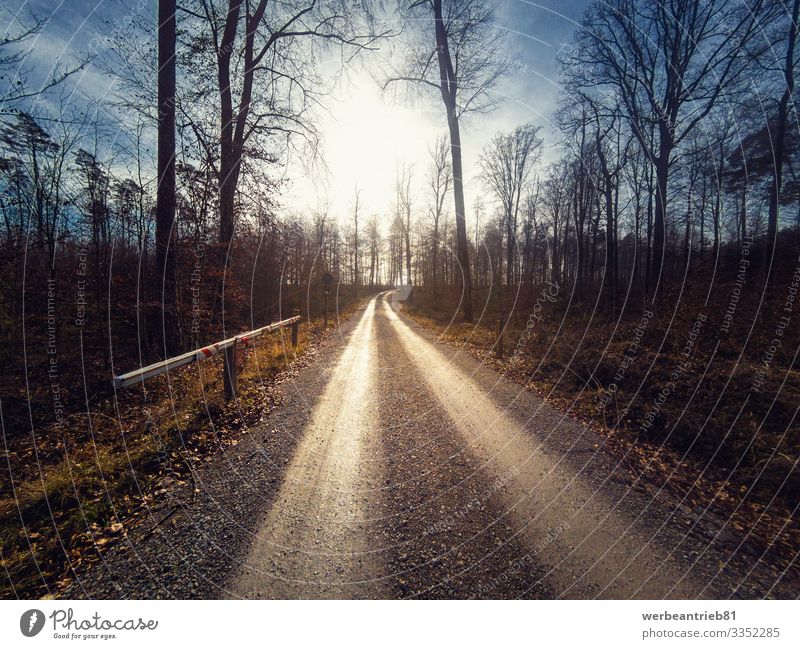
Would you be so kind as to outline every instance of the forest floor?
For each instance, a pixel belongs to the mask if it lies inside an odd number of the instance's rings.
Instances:
[[[725,489],[709,501],[702,471],[690,485],[679,476],[665,475],[671,456],[653,453],[648,471],[636,472],[638,459],[624,454],[611,438],[497,371],[481,353],[465,353],[463,342],[449,343],[407,317],[407,310],[382,294],[289,367],[276,375],[272,406],[263,413],[265,419],[232,436],[216,456],[197,465],[188,484],[171,484],[148,505],[146,517],[125,526],[118,543],[98,549],[103,561],[76,569],[75,579],[57,594],[67,597],[159,597],[584,598],[795,597],[800,579],[796,566],[779,562],[788,548],[796,549],[796,529],[789,518],[776,538],[760,539],[773,529],[757,525],[755,535],[717,502],[729,497]]]

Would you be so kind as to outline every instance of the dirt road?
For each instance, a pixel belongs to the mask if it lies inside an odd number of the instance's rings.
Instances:
[[[383,294],[371,302],[358,322],[301,439],[274,506],[266,515],[230,589],[240,597],[391,597],[397,594],[429,596],[660,598],[725,597],[737,592],[736,579],[718,571],[708,547],[684,535],[670,504],[641,495],[614,477],[615,461],[602,451],[599,437],[455,350],[438,345],[400,316],[394,294]]]
[[[440,343],[406,319],[392,292],[375,297],[328,342],[313,361],[284,383],[282,402],[262,429],[250,430],[235,448],[198,474],[199,495],[188,501],[175,494],[179,513],[147,538],[135,538],[74,587],[69,596],[304,598],[703,598],[790,596],[793,586],[743,546],[717,543],[719,522],[698,519],[664,492],[636,489],[604,447],[601,437],[454,347]]]

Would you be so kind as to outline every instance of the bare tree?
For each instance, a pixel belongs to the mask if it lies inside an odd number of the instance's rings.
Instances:
[[[524,200],[523,245],[521,271],[523,281],[528,283],[529,289],[529,299],[532,294],[537,262],[537,254],[538,240],[540,236],[537,214],[540,184],[537,178],[529,187]]]
[[[484,0],[414,0],[406,12],[407,24],[413,27],[416,39],[412,39],[401,66],[394,69],[383,83],[384,88],[393,83],[404,82],[419,88],[433,88],[440,93],[449,129],[453,177],[458,261],[462,278],[463,317],[470,323],[473,319],[472,288],[467,241],[460,120],[467,113],[489,111],[497,100],[489,92],[508,68],[509,61],[500,51],[503,42],[502,33],[493,32],[493,7]]]
[[[219,111],[216,124],[218,135],[214,143],[219,149],[218,171],[220,212],[219,242],[230,246],[234,233],[237,190],[246,155],[270,159],[251,144],[259,135],[267,137],[282,134],[289,138],[296,136],[315,142],[317,136],[308,112],[317,100],[311,52],[314,42],[336,44],[353,53],[370,47],[378,38],[368,25],[360,34],[358,16],[368,14],[355,11],[366,8],[344,0],[321,3],[313,0],[308,4],[299,0],[271,4],[266,0],[230,0],[226,3],[218,3],[213,0],[199,0],[190,7],[183,8],[186,13],[200,22],[202,27],[192,40],[192,53],[206,53],[210,42],[217,78],[211,83],[219,98]],[[234,372],[233,350],[225,355],[226,373]]]
[[[177,351],[177,334],[175,241],[176,180],[175,163],[176,141],[175,133],[176,113],[176,0],[159,0],[158,23],[158,130],[156,217],[156,233],[155,237],[157,278],[158,283],[156,294],[161,294],[162,326],[156,329],[161,332],[159,350],[167,358]]]
[[[551,277],[554,284],[561,284],[562,278],[563,250],[561,246],[560,238],[566,229],[567,214],[565,214],[567,207],[566,198],[568,194],[568,173],[566,173],[566,161],[562,160],[556,163],[551,164],[541,188],[541,198],[545,214],[549,219],[549,223],[552,227],[552,239],[549,243]]]
[[[774,141],[774,156],[773,179],[770,187],[769,210],[766,245],[767,252],[766,256],[767,278],[768,284],[772,284],[773,278],[773,258],[777,235],[779,214],[779,206],[783,181],[783,169],[785,153],[785,145],[789,106],[794,89],[795,50],[798,27],[798,12],[800,8],[800,0],[793,0],[792,11],[788,27],[786,53],[783,74],[784,88],[778,103],[776,130]]]
[[[514,282],[514,274],[515,264],[514,251],[517,244],[518,218],[521,199],[533,166],[540,159],[543,141],[538,135],[539,128],[528,122],[509,133],[498,133],[484,149],[480,162],[483,173],[483,179],[487,187],[495,196],[501,206],[506,233],[506,285],[511,286]]]
[[[606,98],[606,103],[582,93],[578,93],[579,104],[561,115],[562,127],[575,133],[580,130],[581,148],[585,145],[584,139],[588,133],[592,141],[588,152],[597,162],[596,169],[599,180],[597,187],[603,195],[603,209],[605,216],[605,259],[603,284],[606,307],[613,317],[616,313],[618,274],[617,247],[618,223],[617,202],[620,175],[626,160],[622,150],[627,145],[621,145],[622,132],[621,111],[614,97]],[[582,236],[582,218],[575,221],[577,226],[581,226],[576,235]],[[578,241],[579,260],[583,262]],[[584,165],[589,161],[582,157]],[[575,194],[574,199],[578,201],[579,195]],[[577,184],[574,191],[580,188]]]
[[[380,262],[381,240],[379,225],[377,216],[373,215],[369,220],[367,224],[367,238],[369,243],[370,255],[370,261],[369,284],[370,288],[380,283]]]
[[[585,293],[584,283],[586,270],[585,237],[596,185],[596,157],[595,152],[597,133],[593,139],[591,129],[592,113],[585,102],[576,103],[570,97],[557,114],[557,120],[565,138],[566,150],[572,158],[567,165],[569,176],[571,199],[571,212],[575,228],[576,246],[576,291],[581,298]]]
[[[440,242],[440,223],[444,210],[444,204],[452,184],[452,169],[449,161],[448,150],[448,141],[446,136],[440,136],[436,141],[433,147],[429,149],[431,160],[429,176],[429,183],[433,204],[430,211],[433,222],[432,243],[432,285],[433,299],[437,300],[438,284],[438,254]]]
[[[769,45],[758,42],[756,37],[770,16],[764,12],[765,0],[757,0],[746,7],[734,0],[678,0],[668,3],[614,0],[592,5],[566,59],[568,84],[591,93],[599,87],[609,88],[616,93],[632,132],[655,168],[656,192],[651,272],[658,294],[664,261],[665,222],[669,174],[675,160],[674,150],[711,111],[721,97],[731,98],[732,93],[744,91],[738,82],[747,69],[752,56]]]
[[[197,0],[196,5],[183,11],[200,21],[201,29],[193,36],[191,53],[205,53],[210,42],[216,73],[213,85],[219,99],[218,129],[220,212],[220,241],[230,241],[234,227],[235,195],[245,156],[249,141],[256,136],[281,134],[315,140],[316,135],[309,112],[318,101],[321,90],[313,88],[319,80],[313,74],[313,48],[316,43],[342,46],[352,55],[361,50],[370,49],[379,36],[359,19],[367,5],[338,0],[324,3],[313,1],[309,3],[292,0],[275,5],[267,1],[229,0],[225,3],[208,0]]]
[[[7,26],[0,44],[0,77],[3,81],[3,88],[0,97],[0,114],[7,114],[14,111],[21,102],[41,94],[55,87],[86,66],[91,59],[88,57],[74,61],[65,66],[58,64],[38,88],[31,88],[27,78],[30,71],[25,65],[25,59],[30,49],[30,41],[39,37],[47,23],[46,19],[39,18],[29,10],[27,14],[22,7],[12,10],[0,6],[0,16],[7,14],[2,21]]]
[[[411,267],[411,258],[412,258],[410,233],[411,229],[412,198],[411,193],[412,170],[409,166],[404,165],[397,171],[396,188],[396,208],[397,220],[402,230],[405,249],[406,283],[412,284]]]
[[[353,211],[354,227],[354,297],[357,298],[358,296],[360,280],[359,261],[359,243],[358,224],[360,208],[360,192],[356,186]]]
[[[53,281],[56,277],[56,251],[58,242],[66,228],[66,210],[69,199],[66,188],[66,177],[69,162],[80,140],[80,125],[76,125],[67,120],[56,123],[51,131],[46,131],[30,113],[18,112],[12,124],[5,125],[0,133],[0,142],[9,153],[16,171],[22,178],[20,182],[24,183],[24,203],[19,207],[27,212],[36,245],[45,250],[48,270],[48,278]]]

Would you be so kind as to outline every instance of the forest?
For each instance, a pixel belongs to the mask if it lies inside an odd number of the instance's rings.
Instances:
[[[476,151],[474,133],[510,101],[503,84],[522,67],[490,0],[426,0],[391,3],[362,0],[144,0],[124,5],[96,40],[65,54],[51,70],[41,70],[28,55],[47,25],[46,14],[2,6],[6,35],[0,43],[0,336],[0,397],[5,454],[12,464],[103,402],[105,413],[167,399],[167,385],[115,393],[113,376],[300,312],[317,324],[323,309],[323,274],[334,275],[334,307],[345,312],[367,296],[397,285],[412,287],[405,308],[412,318],[581,418],[604,428],[648,470],[653,457],[693,462],[717,482],[759,492],[756,508],[776,499],[791,512],[800,504],[797,353],[800,348],[800,126],[796,104],[798,0],[589,1],[571,38],[556,53],[558,95],[552,113],[493,128]],[[325,164],[325,134],[319,119],[339,77],[362,65],[386,100],[425,107],[439,117],[424,160],[397,160],[394,187],[380,207],[367,203],[358,187],[336,188],[347,196],[312,207],[291,202],[286,168],[315,179]],[[111,81],[107,95],[92,97],[75,90],[86,74]],[[376,142],[374,156],[394,158],[395,153]],[[12,553],[18,538],[4,537],[4,553]],[[5,470],[3,491],[15,482]],[[74,443],[63,439],[52,456]]]

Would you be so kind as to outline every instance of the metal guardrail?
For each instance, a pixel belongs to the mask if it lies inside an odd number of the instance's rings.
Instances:
[[[125,388],[184,365],[204,360],[217,355],[224,350],[240,343],[245,345],[261,335],[275,331],[283,327],[292,325],[292,342],[293,346],[297,344],[297,326],[302,317],[298,315],[263,327],[234,336],[208,346],[162,361],[150,365],[121,375],[114,378],[114,385],[115,389]]]

